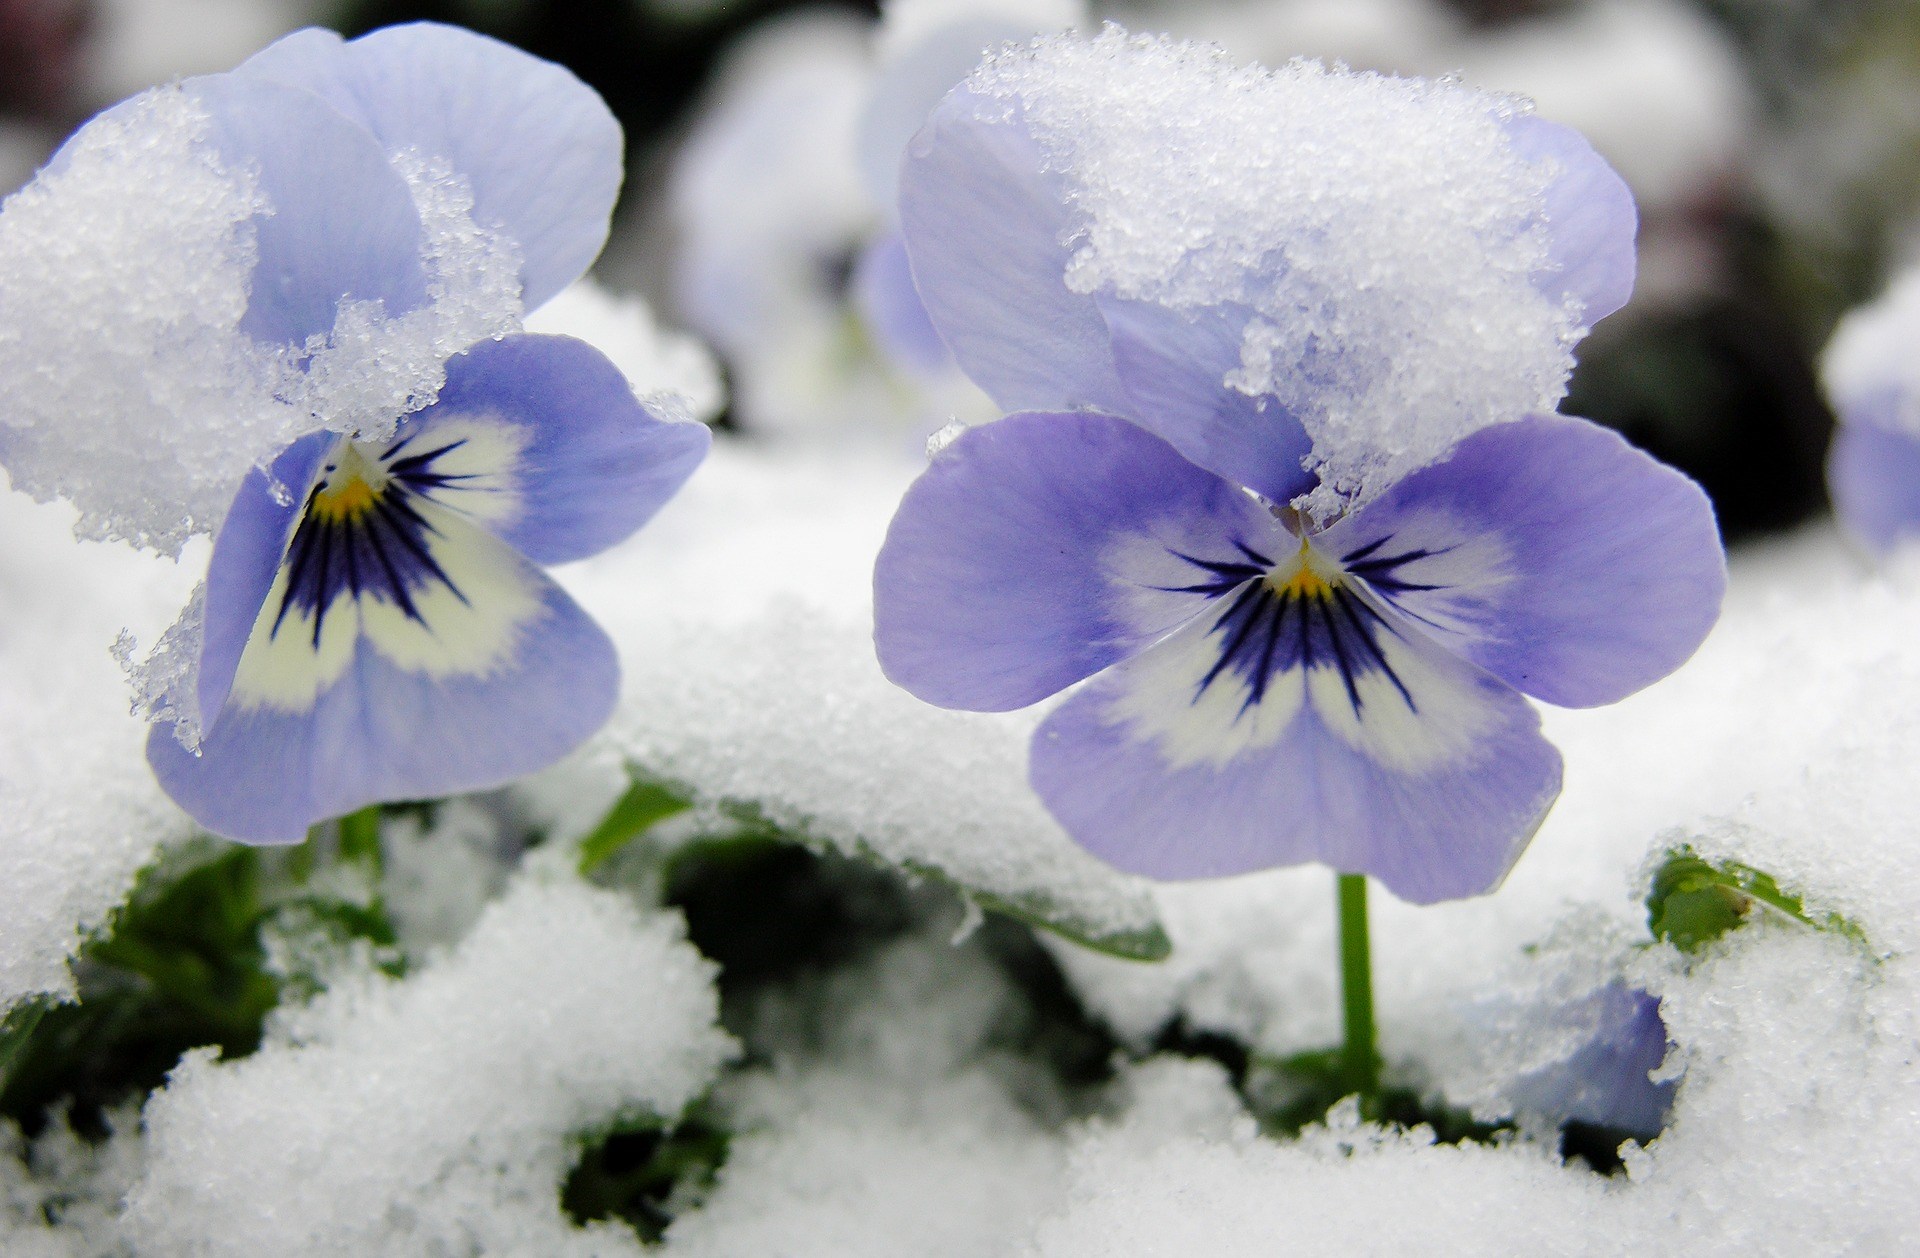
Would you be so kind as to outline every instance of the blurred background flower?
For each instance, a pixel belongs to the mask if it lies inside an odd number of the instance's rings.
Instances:
[[[1217,41],[1238,58],[1322,57],[1395,73],[1458,73],[1474,85],[1532,95],[1544,116],[1582,129],[1631,184],[1642,210],[1639,283],[1633,303],[1584,345],[1566,409],[1608,423],[1707,486],[1729,540],[1790,527],[1826,510],[1822,465],[1833,422],[1811,364],[1842,314],[1876,296],[1920,247],[1920,6],[1893,0],[1138,0],[1093,4],[1087,17]],[[924,77],[958,72],[932,36],[968,17],[1037,30],[1074,20],[1068,3],[1007,10],[926,0],[797,4],[791,0],[0,0],[0,187],[16,187],[64,134],[101,105],[154,81],[219,65],[301,23],[322,22],[350,34],[415,17],[463,23],[570,66],[607,98],[628,131],[630,176],[610,247],[595,275],[616,296],[644,295],[667,324],[696,331],[718,349],[735,400],[720,424],[760,438],[873,442],[908,449],[931,428],[985,414],[973,389],[894,332],[883,257],[862,261],[890,220],[873,171],[874,100],[927,99],[928,83],[899,85],[902,64]]]

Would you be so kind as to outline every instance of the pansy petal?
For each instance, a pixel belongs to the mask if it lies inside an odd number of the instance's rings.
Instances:
[[[1866,421],[1839,424],[1828,457],[1828,480],[1835,511],[1842,525],[1863,545],[1877,555],[1891,551],[1900,542],[1920,534],[1920,438]]]
[[[1120,869],[1160,879],[1205,878],[1318,860],[1340,871],[1371,874],[1401,899],[1420,904],[1480,894],[1497,886],[1541,822],[1560,789],[1560,756],[1539,734],[1537,715],[1517,693],[1426,641],[1384,609],[1298,600],[1288,612],[1255,584],[1250,597],[1269,600],[1263,610],[1236,599],[1090,683],[1049,716],[1034,735],[1030,780],[1055,817],[1080,845]]]
[[[438,502],[460,509],[537,563],[554,564],[591,556],[632,534],[673,496],[702,461],[711,443],[711,432],[700,423],[663,421],[637,400],[626,377],[596,349],[571,337],[517,335],[478,344],[448,361],[446,382],[435,404],[402,426],[392,452]]]
[[[1610,430],[1574,417],[1538,415],[1481,430],[1460,442],[1446,458],[1413,474],[1315,539],[1350,571],[1444,645],[1523,692],[1562,706],[1584,707],[1613,702],[1668,674],[1692,654],[1716,619],[1727,575],[1711,504],[1693,481],[1635,449]]]
[[[1127,415],[1171,444],[1190,460],[1281,505],[1313,488],[1316,478],[1303,467],[1312,444],[1303,426],[1271,397],[1255,398],[1227,386],[1226,377],[1241,367],[1241,340],[1250,312],[1230,305],[1187,314],[1149,303],[1103,298],[1098,302],[1111,332],[1115,367],[1131,401]]]
[[[1028,705],[1138,650],[1202,610],[1211,591],[1263,571],[1292,539],[1250,496],[1187,461],[1155,436],[1114,416],[1080,413],[1021,413],[966,432],[939,454],[903,498],[875,567],[875,643],[888,677],[929,703],[973,710],[1008,710]]]
[[[427,300],[420,221],[410,193],[380,148],[362,128],[331,110],[310,91],[223,74],[189,80],[182,86],[210,115],[210,141],[230,167],[253,172],[267,211],[255,219],[258,258],[242,329],[261,342],[297,344],[332,331],[342,300],[381,301],[390,317],[412,310]]]
[[[347,43],[329,31],[303,30],[269,47],[239,67],[237,75],[273,80],[312,90],[373,133],[388,152],[443,160],[472,186],[475,221],[510,237],[521,250],[524,301],[531,310],[582,275],[605,243],[611,214],[623,178],[622,130],[599,96],[566,69],[474,32],[429,22],[387,27]]]
[[[918,289],[931,319],[967,375],[1005,410],[1061,410],[1084,407],[1128,414],[1127,396],[1114,371],[1106,323],[1092,297],[1071,292],[1065,282],[1070,251],[1064,240],[1071,223],[1060,175],[1043,170],[1042,155],[1012,105],[982,99],[961,88],[945,98],[910,145],[900,179],[901,224]]]
[[[226,701],[233,676],[257,618],[278,573],[290,539],[306,506],[308,493],[327,454],[339,440],[336,434],[322,432],[305,437],[283,452],[268,469],[250,472],[236,495],[216,537],[205,584],[203,642],[197,675],[197,698],[203,723],[211,726]]]
[[[1649,1141],[1662,1131],[1679,1085],[1673,1078],[1655,1082],[1650,1076],[1663,1065],[1669,1050],[1667,1030],[1659,1011],[1660,1001],[1646,992],[1614,981],[1549,1016],[1548,1032],[1576,1029],[1590,1033],[1567,1058],[1520,1076],[1509,1089],[1516,1109],[1543,1115],[1559,1122],[1581,1122]]]
[[[1551,297],[1570,296],[1581,305],[1581,321],[1588,327],[1624,305],[1632,293],[1637,267],[1635,240],[1639,220],[1633,197],[1623,180],[1580,133],[1573,128],[1530,114],[1508,119],[1506,129],[1514,149],[1529,163],[1551,162],[1557,171],[1546,189],[1546,219],[1550,235],[1549,268],[1536,278],[1539,289]]]
[[[149,737],[148,759],[167,792],[200,823],[225,836],[260,843],[298,842],[311,824],[378,801],[434,797],[498,785],[553,762],[598,728],[611,710],[618,684],[618,658],[603,632],[544,574],[485,531],[441,511],[433,519],[435,564],[451,578],[444,589],[416,591],[415,616],[375,594],[337,600],[316,619],[299,613],[278,621],[270,594],[233,685],[232,697],[194,755],[162,727]]]
[[[869,244],[856,263],[852,280],[852,297],[872,337],[892,360],[910,371],[931,374],[950,364],[953,358],[930,319],[914,283],[904,241],[896,230],[884,233]]]
[[[857,143],[860,168],[871,198],[879,205],[890,207],[896,202],[902,158],[911,139],[947,92],[962,82],[990,50],[1003,44],[1025,41],[1034,33],[1031,25],[1001,16],[965,17],[928,32],[903,53],[881,65],[870,88],[858,124]]]

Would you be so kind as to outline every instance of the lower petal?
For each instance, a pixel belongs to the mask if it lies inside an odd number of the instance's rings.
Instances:
[[[1224,615],[1195,625],[1096,679],[1050,716],[1035,735],[1030,768],[1032,784],[1071,836],[1095,855],[1126,871],[1164,879],[1215,877],[1318,860],[1340,871],[1370,874],[1405,901],[1425,903],[1486,893],[1498,885],[1538,827],[1560,790],[1561,758],[1539,734],[1537,715],[1515,691],[1385,619],[1370,635],[1379,653],[1360,666],[1360,639],[1345,638],[1350,655],[1276,668],[1256,687],[1248,674],[1218,668],[1224,650],[1275,658],[1255,629],[1235,646]]]
[[[376,802],[433,797],[494,787],[550,764],[578,745],[607,719],[618,687],[618,659],[610,641],[576,603],[540,572],[522,560],[516,569],[495,579],[525,592],[510,639],[484,668],[440,668],[408,648],[425,642],[390,637],[370,615],[367,631],[347,644],[337,672],[307,703],[232,702],[205,737],[198,755],[188,751],[165,728],[155,728],[148,741],[148,760],[170,796],[197,821],[216,833],[252,843],[297,843],[315,823]]]

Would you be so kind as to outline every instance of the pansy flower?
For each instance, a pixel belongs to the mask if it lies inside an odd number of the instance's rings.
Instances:
[[[204,826],[230,837],[263,842],[297,841],[312,823],[382,800],[435,797],[499,784],[554,762],[605,723],[619,689],[618,655],[606,635],[540,567],[596,554],[629,534],[670,498],[703,458],[711,438],[704,425],[661,421],[636,400],[626,379],[594,349],[570,338],[521,335],[481,343],[447,363],[447,381],[435,405],[405,419],[390,439],[369,443],[325,432],[306,438],[245,482],[218,534],[205,588],[203,640],[196,683],[204,730],[194,751],[162,725],[149,736],[148,757],[166,791]]]
[[[769,25],[740,43],[722,67],[711,104],[697,121],[674,167],[669,199],[682,238],[673,277],[676,299],[689,321],[728,356],[736,382],[735,412],[756,433],[897,435],[904,423],[924,436],[955,414],[988,418],[992,407],[963,376],[921,307],[894,217],[894,190],[904,146],[937,102],[992,48],[1071,24],[1083,15],[1081,0],[980,0],[961,13],[947,3],[888,3],[877,25],[820,15]]]
[[[1669,1039],[1657,997],[1617,979],[1591,991],[1581,998],[1545,1012],[1543,1031],[1570,1041],[1569,1050],[1557,1060],[1529,1069],[1506,1089],[1516,1111],[1540,1115],[1559,1123],[1578,1122],[1647,1141],[1662,1132],[1679,1085],[1676,1078],[1654,1079],[1669,1054]]]
[[[1828,457],[1828,482],[1836,514],[1846,531],[1870,552],[1881,557],[1920,535],[1920,369],[1916,369],[1912,346],[1920,332],[1920,269],[1902,275],[1880,299],[1846,316],[1822,357],[1822,378],[1840,421]]]
[[[1612,702],[1669,673],[1695,649],[1716,617],[1725,573],[1711,507],[1696,485],[1588,421],[1539,412],[1485,425],[1368,495],[1302,511],[1325,449],[1286,408],[1231,386],[1254,314],[1236,303],[1182,310],[1068,282],[1088,227],[1059,152],[1034,136],[1024,106],[962,90],[949,97],[917,140],[902,177],[903,221],[915,276],[933,321],[971,376],[1014,414],[953,439],[904,497],[875,566],[875,637],[881,666],[896,683],[939,706],[988,711],[1018,709],[1085,681],[1035,732],[1030,781],[1072,838],[1118,867],[1158,878],[1208,877],[1310,861],[1376,877],[1401,898],[1422,903],[1486,892],[1501,880],[1558,796],[1562,765],[1526,696],[1575,707]],[[1506,143],[1556,172],[1536,200],[1549,242],[1533,284],[1595,319],[1622,304],[1632,283],[1632,200],[1578,135],[1529,116],[1508,120]],[[1125,49],[1110,32],[1093,73],[1120,76]],[[1296,369],[1323,375],[1334,345]],[[1101,118],[1099,83],[1075,100]],[[1284,268],[1285,257],[1259,253],[1255,267]]]
[[[195,118],[219,170],[245,172],[256,195],[250,292],[238,329],[271,361],[292,365],[280,393],[316,400],[311,430],[246,476],[217,530],[190,664],[168,699],[187,727],[155,726],[147,755],[165,790],[209,830],[251,842],[295,842],[316,822],[374,802],[490,787],[550,763],[598,728],[613,705],[619,668],[612,643],[540,566],[590,556],[630,534],[671,496],[706,453],[708,430],[656,415],[599,352],[572,338],[518,334],[518,315],[574,281],[598,253],[621,178],[621,132],[597,96],[565,70],[466,31],[423,24],[385,29],[351,42],[315,29],[290,35],[230,73],[186,81],[154,98]],[[443,379],[429,405],[355,390],[384,355]],[[143,96],[94,121],[88,131],[150,116],[155,102]],[[503,289],[462,281],[458,269],[508,263]],[[470,341],[439,348],[465,327]]]

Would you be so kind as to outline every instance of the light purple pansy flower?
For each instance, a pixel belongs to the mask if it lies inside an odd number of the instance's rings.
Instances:
[[[1482,893],[1498,884],[1558,796],[1562,766],[1524,695],[1574,707],[1610,703],[1665,675],[1691,654],[1716,618],[1726,572],[1711,507],[1696,485],[1586,420],[1537,413],[1485,427],[1337,518],[1318,522],[1288,505],[1314,486],[1307,430],[1282,410],[1227,386],[1251,312],[1231,304],[1187,312],[1068,287],[1074,199],[1014,107],[954,93],[916,141],[902,178],[902,223],[929,317],[971,376],[1013,415],[956,438],[905,495],[875,567],[875,640],[886,675],[930,703],[972,710],[1018,709],[1087,679],[1036,731],[1031,783],[1076,841],[1120,868],[1160,878],[1208,877],[1310,861],[1375,876],[1401,898],[1422,903]],[[1596,318],[1618,307],[1631,287],[1633,208],[1624,188],[1581,138],[1564,128],[1521,118],[1510,126],[1515,148],[1551,155],[1556,176],[1542,198],[1551,247],[1533,284]]]
[[[574,747],[606,719],[617,691],[618,663],[611,641],[539,567],[592,555],[632,533],[674,493],[702,459],[711,439],[703,425],[666,422],[637,400],[627,380],[596,350],[572,338],[515,334],[481,341],[448,360],[438,398],[379,440],[319,430],[246,478],[217,534],[208,575],[194,698],[201,721],[196,751],[163,725],[152,730],[147,755],[164,788],[197,820],[218,833],[253,842],[296,842],[313,823],[374,802],[485,788],[544,766]],[[524,302],[534,306],[576,279],[598,253],[621,178],[621,132],[595,93],[564,70],[493,41],[445,26],[392,27],[351,42],[313,29],[289,36],[234,71],[182,85],[211,116],[224,158],[257,170],[274,214],[259,221],[259,259],[245,328],[259,341],[294,343],[332,328],[343,299],[378,299],[390,315],[430,300],[421,254],[423,231],[401,164],[427,162],[466,182],[475,223],[516,248]]]
[[[1920,536],[1920,370],[1912,350],[1920,331],[1920,269],[1900,277],[1880,299],[1848,315],[1837,329],[1822,359],[1822,377],[1840,420],[1828,458],[1828,482],[1836,514],[1846,531],[1871,553],[1881,557]]]
[[[1613,981],[1567,1007],[1554,1011],[1555,1023],[1578,1029],[1583,1038],[1572,1052],[1559,1061],[1524,1074],[1509,1089],[1510,1100],[1519,1111],[1541,1115],[1560,1123],[1576,1122],[1626,1134],[1644,1142],[1663,1131],[1679,1082],[1674,1079],[1655,1080],[1652,1076],[1664,1063],[1670,1046],[1658,999],[1641,989]]]

